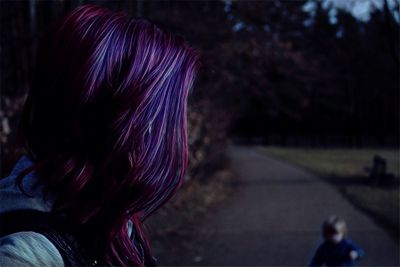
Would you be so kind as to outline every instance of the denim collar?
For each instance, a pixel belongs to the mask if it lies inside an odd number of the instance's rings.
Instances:
[[[34,163],[27,155],[22,155],[17,162],[13,168],[10,174],[10,176],[14,176],[18,175],[21,171],[30,166]]]
[[[53,202],[53,198],[49,195],[48,199],[44,199],[43,185],[35,186],[37,182],[37,175],[33,170],[23,177],[21,186],[30,196],[27,195],[22,192],[16,183],[16,178],[19,173],[34,163],[27,155],[22,155],[19,159],[8,176],[0,180],[0,201],[3,205],[0,205],[0,214],[2,213],[19,210],[35,210],[49,212],[51,209]]]

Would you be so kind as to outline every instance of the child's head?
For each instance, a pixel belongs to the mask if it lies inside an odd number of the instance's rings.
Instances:
[[[335,243],[339,243],[346,235],[347,233],[347,229],[346,222],[342,219],[336,216],[332,216],[324,222],[323,227],[323,236],[325,240]]]

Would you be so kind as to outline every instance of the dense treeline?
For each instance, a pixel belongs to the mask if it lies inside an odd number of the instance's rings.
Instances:
[[[189,124],[189,140],[191,148],[190,163],[193,175],[203,175],[221,162],[227,137],[234,137],[240,141],[287,145],[349,145],[353,146],[388,145],[399,146],[399,26],[384,0],[384,9],[372,12],[369,21],[359,21],[346,11],[337,10],[337,23],[330,23],[330,11],[317,0],[311,23],[309,14],[303,10],[305,1],[127,1],[32,1],[0,1],[1,29],[1,82],[0,131],[2,174],[8,171],[8,165],[21,153],[15,134],[18,117],[31,77],[34,66],[37,41],[53,20],[57,19],[78,5],[88,2],[127,12],[134,16],[147,18],[162,27],[182,35],[202,52],[203,66],[190,101]]]

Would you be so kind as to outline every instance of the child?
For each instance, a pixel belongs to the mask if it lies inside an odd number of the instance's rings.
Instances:
[[[324,241],[318,248],[316,252],[309,265],[310,266],[321,266],[325,264],[327,266],[355,266],[355,261],[361,259],[364,255],[364,251],[355,244],[349,239],[346,238],[347,230],[346,224],[344,220],[335,216],[333,216],[324,222],[323,227],[323,233]]]

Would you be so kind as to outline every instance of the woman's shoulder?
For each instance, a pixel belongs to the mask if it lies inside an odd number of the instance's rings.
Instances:
[[[64,262],[60,253],[53,243],[43,235],[39,233],[31,231],[22,231],[20,232],[13,233],[0,238],[0,266],[64,266]]]

